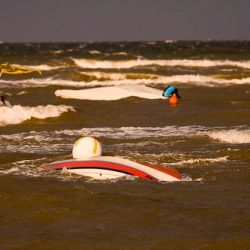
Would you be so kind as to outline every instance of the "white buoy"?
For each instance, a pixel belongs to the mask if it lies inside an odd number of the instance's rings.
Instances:
[[[73,158],[80,158],[97,156],[101,156],[102,152],[102,149],[100,144],[95,138],[91,137],[83,137],[76,141],[73,147],[72,154],[73,154]]]

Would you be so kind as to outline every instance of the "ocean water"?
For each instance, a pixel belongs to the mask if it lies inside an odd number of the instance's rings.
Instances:
[[[42,76],[35,72],[29,74],[15,75],[2,74],[0,78],[0,93],[5,95],[13,107],[0,106],[0,245],[2,249],[110,249],[250,249],[250,114],[250,41],[164,41],[160,42],[82,43],[30,43],[22,44],[0,43],[0,62],[37,68],[42,71]],[[42,169],[43,164],[71,157],[73,144],[82,136],[93,136],[101,143],[104,155],[116,156],[132,160],[159,164],[177,169],[182,175],[182,182],[153,182],[139,179],[99,181],[80,176]],[[59,89],[81,89],[108,86],[117,86],[126,84],[141,84],[163,90],[169,85],[177,87],[181,98],[175,106],[169,104],[167,99],[154,100],[130,97],[114,101],[65,99],[55,96],[55,91]]]

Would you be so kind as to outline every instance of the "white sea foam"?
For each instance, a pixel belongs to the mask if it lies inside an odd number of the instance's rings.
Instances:
[[[96,50],[92,50],[94,51],[90,51],[90,54],[101,54],[101,52]]]
[[[146,147],[144,146],[152,143],[161,146],[164,142],[153,142],[151,138],[157,138],[157,140],[168,137],[185,135],[191,136],[195,134],[201,133],[204,128],[202,127],[189,126],[183,127],[168,126],[166,127],[128,127],[114,128],[110,127],[90,128],[85,128],[77,130],[42,131],[33,131],[7,135],[0,135],[0,151],[5,152],[31,152],[42,153],[46,152],[49,154],[55,152],[70,152],[76,140],[83,136],[90,136],[100,138],[100,143],[103,136],[112,139],[117,139],[126,138],[126,140],[143,138],[143,142],[137,142],[136,146]],[[121,144],[114,143],[116,150],[118,146],[122,150],[125,148],[130,148],[131,144],[124,142]],[[149,137],[149,142],[144,140]],[[112,149],[112,145],[108,147]]]
[[[66,178],[66,176],[55,174],[55,172],[49,171],[45,171],[41,168],[41,164],[42,166],[46,160],[46,158],[39,158],[41,159],[30,160],[32,159],[23,160],[10,163],[4,169],[0,170],[0,175],[11,175],[26,176],[33,178],[33,177],[48,176],[52,176],[63,180],[67,180],[68,179],[72,177],[68,175],[67,179]],[[74,179],[78,178],[74,175]]]
[[[93,71],[89,72],[80,72],[81,74],[88,75],[90,78],[95,79],[102,80],[100,81],[107,80],[111,80],[118,81],[116,80],[134,79],[155,79],[159,78],[159,76],[154,74],[130,73],[109,73],[98,71]]]
[[[22,87],[32,87],[51,85],[78,87],[112,86],[129,85],[147,85],[152,86],[163,85],[167,86],[173,84],[190,84],[204,86],[216,86],[220,85],[222,86],[236,84],[250,84],[250,77],[239,79],[223,79],[215,77],[210,76],[196,75],[191,74],[187,75],[159,76],[152,74],[139,74],[134,78],[135,74],[115,73],[97,73],[99,72],[92,73],[80,72],[89,76],[89,80],[87,82],[81,81],[77,81],[60,79],[55,79],[50,77],[42,78],[34,78],[23,80],[12,81],[0,79],[0,83],[2,87],[8,87],[11,85]]]
[[[189,60],[185,59],[181,60],[155,60],[139,59],[135,60],[113,61],[104,61],[85,59],[73,59],[75,58],[71,59],[74,61],[76,65],[82,68],[97,69],[95,68],[116,69],[123,69],[135,67],[148,66],[152,65],[173,67],[179,66],[188,67],[214,67],[223,66],[238,67],[243,68],[250,69],[250,61],[241,61],[219,60]]]
[[[228,162],[227,157],[221,157],[217,158],[203,158],[191,159],[175,162],[177,163],[169,163],[169,167],[170,166],[185,165],[183,166],[198,164],[203,163],[207,163],[224,162]]]
[[[13,167],[9,169],[0,170],[0,174],[8,174],[19,171],[19,168],[17,167]]]
[[[69,106],[61,105],[57,106],[53,105],[30,107],[29,106],[25,107],[19,105],[15,105],[11,108],[3,106],[0,107],[0,126],[3,126],[11,124],[18,124],[23,122],[24,121],[31,119],[31,118],[44,119],[51,117],[59,117],[62,113],[70,111],[75,111],[73,107]]]
[[[173,126],[168,126],[164,127],[117,127],[119,128],[107,127],[85,128],[74,130],[67,130],[45,131],[35,132],[37,131],[31,131],[28,133],[20,133],[8,135],[0,135],[0,140],[3,139],[9,140],[20,141],[32,139],[41,142],[55,140],[59,142],[61,141],[61,137],[67,135],[69,139],[70,137],[88,136],[92,136],[97,138],[105,137],[113,139],[119,139],[124,138],[128,139],[149,138],[163,138],[168,137],[189,136],[206,135],[207,128],[200,126],[185,126],[181,127]],[[67,144],[67,141],[64,137],[64,140]],[[72,108],[68,107],[70,110]]]
[[[90,135],[96,137],[102,137],[105,133],[105,137],[116,139],[124,138],[128,139],[149,138],[156,138],[154,137],[160,138],[169,137],[176,136],[174,137],[181,136],[196,136],[200,134],[204,134],[206,130],[206,127],[196,126],[185,126],[181,127],[173,126],[168,126],[164,127],[128,127],[112,128],[108,127],[102,128],[84,128],[81,130],[73,131],[58,131],[58,133],[72,134],[72,132],[76,135]]]
[[[222,142],[225,140],[230,143],[250,143],[250,131],[237,131],[238,127],[231,131],[221,130],[220,132],[210,131],[212,129],[200,126],[185,126],[183,127],[168,126],[164,127],[126,127],[114,128],[110,127],[94,128],[86,128],[75,130],[42,131],[33,131],[7,135],[0,135],[0,151],[5,152],[26,152],[45,153],[49,154],[55,152],[59,152],[66,153],[71,152],[73,145],[77,139],[83,136],[91,136],[97,138],[102,144],[102,137],[120,141],[106,146],[109,150],[123,152],[125,149],[127,156],[132,148],[136,148],[144,152],[144,157],[151,159],[155,157],[159,158],[167,156],[165,152],[162,156],[160,152],[156,156],[148,155],[147,149],[150,147],[161,147],[162,145],[170,143],[171,140],[166,141],[167,138],[178,137],[183,141],[187,140],[191,137],[200,138],[204,138],[208,136],[214,140],[218,140]],[[198,162],[200,161],[204,162],[223,161],[227,158],[209,159],[186,159],[182,162],[182,155],[181,158],[178,162],[179,165],[200,163]],[[133,140],[135,139],[143,139],[135,142],[127,142],[127,140]],[[132,157],[134,157],[136,152],[131,151]],[[125,141],[121,142],[121,138],[125,138]],[[178,143],[179,138],[173,140]],[[223,136],[223,140],[219,139]],[[169,152],[170,156],[173,152]]]
[[[226,142],[228,143],[235,144],[250,143],[250,130],[243,130],[243,131],[235,129],[231,129],[233,130],[229,130],[213,131],[208,133],[209,137],[210,137],[215,140],[218,140],[222,142]]]
[[[123,73],[111,73],[97,72],[85,73],[81,72],[82,74],[89,75],[90,79],[97,79],[99,85],[102,85],[102,80],[106,85],[108,81],[111,85],[132,84],[136,84],[141,82],[148,84],[157,84],[186,83],[190,83],[202,85],[215,84],[227,85],[230,84],[246,84],[250,83],[250,78],[234,79],[224,79],[216,77],[211,76],[193,75],[188,74],[183,75],[163,76],[159,76],[155,74],[137,74],[129,73],[131,74]],[[92,81],[91,83],[86,83],[92,85]],[[112,83],[113,80],[116,83]]]
[[[38,132],[32,131],[28,133],[22,133],[7,135],[0,135],[0,140],[2,139],[18,141],[21,140],[35,140],[42,143],[53,141],[60,143],[61,141],[61,136],[67,135],[68,139],[64,138],[64,141],[66,144],[72,142],[72,138],[78,138],[82,136],[90,136],[98,138],[102,138],[104,136],[111,139],[117,139],[126,138],[126,140],[137,139],[143,138],[144,142],[142,143],[147,143],[146,138],[149,138],[151,143],[161,146],[159,145],[163,142],[157,141],[152,141],[152,138],[162,139],[170,137],[193,137],[209,137],[214,140],[218,140],[222,142],[237,143],[250,143],[250,130],[244,130],[239,127],[229,130],[222,129],[218,132],[218,127],[211,131],[211,128],[200,126],[185,126],[181,127],[175,126],[168,126],[164,127],[120,127],[116,128],[110,127],[105,127],[85,128],[74,130],[59,130],[50,132],[48,131],[42,131]],[[75,110],[71,107],[63,106],[61,111],[56,111],[58,117],[62,112],[72,111]],[[48,113],[46,114],[43,119],[50,117],[54,117],[50,111],[45,111],[47,107],[41,107],[41,109]],[[58,105],[54,107],[58,110]],[[23,110],[26,110],[25,106]],[[29,106],[27,110],[30,110]],[[1,106],[0,110],[3,108]]]

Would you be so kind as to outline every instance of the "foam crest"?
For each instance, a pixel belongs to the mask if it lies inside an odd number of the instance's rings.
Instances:
[[[103,133],[107,137],[114,139],[126,138],[127,139],[150,138],[160,138],[182,136],[191,136],[204,135],[207,128],[200,126],[185,126],[181,127],[173,126],[168,126],[164,127],[127,127],[113,128],[109,127],[97,128],[84,128],[80,130],[66,130],[56,131],[55,133],[59,134],[76,135],[90,135],[98,138],[103,136]]]
[[[185,59],[181,60],[156,60],[138,59],[134,60],[114,61],[102,61],[96,60],[90,59],[92,60],[82,59],[73,59],[75,58],[71,59],[74,61],[76,65],[82,68],[94,69],[95,68],[116,69],[120,69],[124,68],[125,69],[135,67],[139,67],[152,65],[163,66],[173,67],[177,66],[190,67],[220,67],[224,66],[237,67],[248,69],[250,69],[250,61],[241,61],[219,60],[189,60]]]
[[[73,107],[69,106],[61,105],[57,106],[53,105],[42,106],[32,107],[26,106],[28,107],[23,107],[19,105],[15,105],[11,108],[7,107],[0,107],[0,114],[1,112],[0,121],[0,126],[5,126],[11,124],[18,124],[23,122],[32,118],[43,119],[49,118],[52,117],[59,117],[62,113],[70,111],[75,111]]]
[[[224,131],[226,130],[219,131],[215,131],[208,133],[208,136],[215,140],[220,140],[218,141],[225,142],[235,144],[237,144],[250,143],[250,130],[247,130],[241,131],[233,129],[234,130]]]
[[[93,72],[89,73],[81,73],[88,76],[89,76],[90,82],[85,84],[92,84],[96,81],[98,84],[96,85],[107,85],[107,83],[114,85],[129,84],[135,84],[139,82],[142,82],[146,84],[160,84],[162,83],[171,84],[174,82],[181,83],[190,83],[203,85],[214,84],[228,85],[229,84],[250,84],[250,77],[238,79],[227,79],[219,78],[216,76],[207,76],[187,74],[183,75],[163,76],[159,76],[155,74],[141,74],[129,73],[131,74],[123,73],[115,73]]]
[[[209,163],[224,162],[228,162],[227,157],[220,157],[218,158],[205,158],[205,159],[203,158],[191,159],[180,161],[179,161],[176,163],[169,163],[169,166],[186,165],[184,166],[189,165],[191,165],[205,163]]]
[[[109,73],[97,71],[95,72],[88,73],[84,72],[80,72],[81,74],[89,76],[89,78],[101,80],[116,80],[133,79],[157,79],[159,76],[152,74],[128,73]]]
[[[100,61],[96,60],[78,59],[73,59],[73,60],[78,67],[92,69],[100,68],[105,69],[116,69],[129,68],[139,66],[143,66],[148,65],[149,61],[147,60],[136,60],[112,61]]]
[[[19,80],[14,82],[0,79],[0,83],[2,87],[9,87],[10,85],[22,87],[33,87],[51,85],[81,87],[109,86],[132,85],[140,84],[147,85],[156,85],[154,86],[165,84],[166,86],[177,83],[198,85],[201,86],[206,86],[223,85],[221,86],[236,84],[250,84],[250,77],[239,79],[224,79],[216,77],[199,75],[193,75],[191,74],[187,75],[159,76],[152,74],[136,74],[114,73],[102,73],[97,72],[89,74],[85,73],[82,74],[88,75],[89,80],[85,82],[83,81],[79,81],[59,79],[54,79],[50,77],[44,78],[33,78],[26,80]]]
[[[9,169],[0,170],[0,174],[8,174],[19,171],[19,168],[17,167],[13,167]]]
[[[158,145],[159,147],[165,142],[159,141],[152,142],[152,138],[163,138],[177,136],[193,136],[199,134],[204,135],[203,130],[207,129],[203,127],[191,126],[182,127],[168,126],[166,127],[124,127],[116,128],[110,127],[90,128],[86,128],[74,130],[42,131],[33,131],[14,134],[6,135],[0,135],[0,142],[1,140],[0,149],[4,152],[6,149],[6,145],[8,145],[8,149],[15,151],[25,150],[32,151],[41,151],[45,152],[47,148],[52,149],[59,152],[65,150],[65,147],[70,148],[72,147],[72,143],[78,138],[84,135],[88,135],[97,138],[107,137],[111,139],[116,139],[120,140],[121,138],[132,139],[138,139],[143,138],[143,142],[138,142],[135,144],[142,147],[146,147],[150,144]],[[126,143],[123,142],[121,146],[129,147],[132,142]],[[18,144],[16,145],[17,140],[23,142],[21,150]],[[119,145],[115,143],[115,147],[119,147]],[[31,144],[35,143],[34,144],[31,150]],[[147,137],[149,141],[144,141]],[[62,143],[61,137],[64,138]],[[53,144],[51,145],[52,140]]]

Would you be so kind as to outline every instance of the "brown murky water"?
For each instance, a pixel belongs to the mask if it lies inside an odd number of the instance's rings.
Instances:
[[[0,249],[199,249],[250,249],[250,214],[249,210],[250,198],[249,194],[250,182],[250,137],[249,122],[250,112],[249,83],[238,84],[239,78],[233,78],[237,74],[249,74],[249,68],[219,64],[213,67],[196,66],[196,69],[185,66],[185,55],[179,55],[182,66],[168,67],[164,73],[162,66],[141,66],[112,70],[123,73],[138,72],[168,77],[175,74],[185,79],[187,72],[194,75],[198,72],[203,76],[214,75],[219,71],[226,72],[223,79],[227,79],[229,72],[236,83],[225,82],[222,86],[216,82],[188,82],[174,81],[170,84],[177,86],[182,97],[176,106],[170,106],[166,100],[150,100],[134,97],[108,102],[57,98],[54,94],[55,90],[61,88],[79,88],[76,73],[81,70],[90,74],[96,71],[112,75],[111,69],[88,69],[74,66],[71,57],[86,58],[87,54],[78,55],[74,45],[49,45],[28,51],[25,61],[19,46],[0,44],[5,50],[1,60],[6,61],[15,53],[15,62],[32,66],[47,65],[41,77],[34,74],[22,76],[8,76],[2,75],[0,79],[1,91],[6,94],[12,105],[12,110],[0,106],[0,221]],[[95,137],[102,145],[104,155],[118,156],[133,160],[160,164],[178,169],[184,179],[177,183],[152,182],[140,179],[107,181],[96,181],[81,176],[64,174],[60,172],[40,169],[42,164],[69,157],[73,145],[77,139],[86,135]],[[88,51],[96,49],[102,52],[94,59],[103,60],[110,60],[114,58],[105,58],[105,53],[110,53],[112,46],[97,44]],[[131,56],[141,44],[129,44],[128,48],[121,47],[120,52],[124,51]],[[226,53],[221,44],[224,59],[241,62],[242,58],[237,59],[235,54]],[[106,85],[105,79],[95,82],[87,81],[85,86]],[[151,49],[147,60],[159,59],[158,53]],[[164,90],[165,82],[155,84],[156,79],[152,79],[151,86]],[[192,54],[204,62],[203,56],[198,47]],[[167,45],[157,44],[156,48],[162,47],[162,58]],[[54,57],[48,51],[62,51],[60,58],[55,52]],[[187,51],[182,43],[174,45]],[[119,50],[115,43],[112,53]],[[152,45],[143,44],[150,50]],[[144,51],[138,51],[146,58]],[[113,55],[117,61],[117,54]]]

